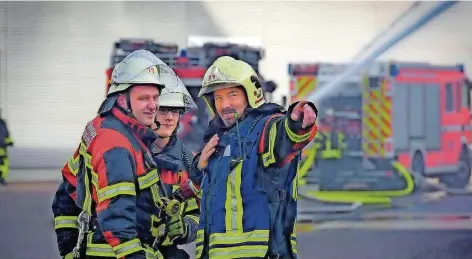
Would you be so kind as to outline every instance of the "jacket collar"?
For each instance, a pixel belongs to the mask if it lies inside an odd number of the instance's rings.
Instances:
[[[167,153],[173,149],[174,149],[177,143],[178,138],[174,135],[171,135],[169,141],[159,152],[156,150],[160,149],[157,145],[155,141],[153,142],[151,146],[151,150],[154,154],[161,153]]]
[[[130,128],[134,135],[140,139],[142,141],[148,146],[149,146],[149,144],[153,143],[157,137],[156,135],[151,128],[144,125],[139,122],[135,119],[125,114],[125,112],[120,109],[121,108],[115,107],[111,111],[115,117],[129,128]]]

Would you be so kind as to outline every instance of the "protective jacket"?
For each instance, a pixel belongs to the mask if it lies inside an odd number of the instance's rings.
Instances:
[[[193,159],[193,155],[190,149],[184,145],[174,134],[162,151],[158,152],[154,145],[152,149],[153,156],[159,167],[160,175],[160,180],[163,182],[162,187],[167,198],[172,199],[178,199],[181,203],[182,210],[181,212],[187,228],[186,232],[186,236],[182,238],[178,238],[171,243],[167,236],[159,249],[165,258],[180,259],[188,259],[189,255],[183,250],[176,246],[191,243],[195,241],[199,218],[199,208],[197,204],[197,200],[196,193],[198,186],[194,186],[190,181],[189,174]]]
[[[9,133],[6,123],[3,119],[0,119],[0,148],[4,148],[8,146],[12,146],[13,144],[12,140]]]
[[[77,211],[73,210],[69,211],[71,216],[64,214],[71,200],[75,200],[77,206],[91,216],[90,221],[87,225],[88,230],[84,242],[83,254],[90,256],[120,258],[162,258],[161,252],[152,250],[156,228],[162,224],[165,214],[161,198],[163,194],[156,166],[148,147],[154,141],[156,136],[154,132],[128,116],[119,108],[113,108],[110,112],[96,118],[87,124],[80,146],[63,170],[64,180],[57,193],[53,207],[56,219],[56,229],[61,255],[70,251],[72,240],[60,239],[64,230],[58,232],[58,224],[77,216]],[[77,231],[69,227],[68,231]],[[63,194],[68,193],[71,199]],[[70,218],[57,218],[61,216]]]
[[[321,131],[316,135],[315,140],[318,147],[320,151],[319,156],[323,159],[341,159],[343,150],[347,147],[344,140],[344,134],[337,130],[333,129],[329,131]]]
[[[249,108],[245,116],[236,125],[229,129],[225,128],[219,117],[211,121],[206,136],[205,143],[215,134],[219,135],[218,146],[207,167],[203,179],[196,178],[197,185],[201,183],[202,198],[200,222],[197,234],[197,258],[263,258],[267,256],[278,256],[282,258],[297,258],[296,237],[294,224],[297,211],[297,170],[301,151],[315,136],[317,128],[314,124],[308,129],[302,129],[301,122],[292,121],[289,115],[284,115],[286,109],[275,104],[265,104],[256,109]],[[199,153],[194,161],[194,169],[198,163]],[[293,110],[295,103],[290,106],[288,114]],[[316,107],[310,104],[316,112]]]
[[[0,181],[3,181],[7,178],[9,169],[9,161],[8,157],[7,148],[9,146],[13,146],[13,142],[11,138],[6,124],[4,120],[0,118]]]
[[[54,217],[55,230],[59,252],[59,254],[63,257],[71,253],[77,242],[79,231],[77,220],[81,210],[75,203],[76,197],[76,188],[77,180],[76,176],[78,171],[79,152],[78,148],[64,166],[62,170],[62,180],[54,196],[52,206],[52,210]]]

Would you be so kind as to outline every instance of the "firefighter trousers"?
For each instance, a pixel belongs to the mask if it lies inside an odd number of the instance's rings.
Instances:
[[[7,156],[0,156],[0,178],[4,180],[8,177],[9,169],[9,160]]]

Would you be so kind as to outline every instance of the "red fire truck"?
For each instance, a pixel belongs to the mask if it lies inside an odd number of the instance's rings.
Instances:
[[[138,49],[146,49],[150,51],[172,68],[175,72],[182,80],[195,102],[198,108],[186,113],[181,119],[178,134],[188,147],[194,151],[198,151],[202,146],[203,133],[206,128],[211,117],[202,98],[198,98],[198,94],[201,86],[203,76],[208,68],[218,57],[226,55],[246,62],[252,66],[258,73],[259,69],[259,62],[263,57],[263,50],[258,48],[251,47],[244,45],[227,43],[223,44],[207,43],[200,47],[193,47],[179,51],[178,45],[172,44],[168,44],[156,42],[148,39],[121,39],[115,43],[112,54],[110,68],[106,71],[108,89],[112,71],[115,65],[121,61],[130,53]],[[262,82],[262,86],[270,93],[274,91],[276,86],[272,81]]]
[[[363,157],[363,172],[355,176],[351,175],[353,179],[360,178],[368,173],[370,181],[378,177],[381,183],[386,184],[390,180],[391,172],[379,170],[378,174],[374,173],[378,161],[395,159],[407,168],[426,177],[436,177],[450,187],[465,188],[469,182],[471,167],[469,146],[472,141],[471,106],[469,90],[463,65],[443,66],[426,63],[377,62],[368,68],[347,78],[340,92],[335,92],[320,102],[320,110],[332,108],[339,128],[345,135],[347,146],[343,159]],[[345,70],[347,64],[309,63],[289,64],[291,100],[303,98],[331,81]],[[365,188],[379,188],[374,185],[365,184]],[[303,162],[313,163],[307,160]]]

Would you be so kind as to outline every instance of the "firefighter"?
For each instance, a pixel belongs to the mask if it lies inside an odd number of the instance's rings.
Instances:
[[[164,233],[155,228],[163,222],[168,222],[168,205],[174,200],[164,199],[164,190],[159,180],[158,170],[149,148],[157,137],[152,127],[155,122],[158,106],[158,96],[163,87],[172,88],[182,83],[171,69],[149,51],[137,49],[116,66],[113,72],[111,85],[106,98],[98,110],[99,115],[86,125],[79,147],[63,168],[63,180],[56,193],[52,206],[55,219],[55,227],[60,254],[66,258],[125,258],[130,259],[163,258],[159,250],[154,248],[160,241]]]
[[[273,103],[265,103],[263,90],[255,71],[247,63],[224,56],[217,59],[206,72],[199,95],[203,97],[214,115],[204,136],[205,146],[201,152],[196,155],[193,166],[205,175],[201,178],[191,179],[201,186],[201,211],[199,229],[197,233],[196,248],[197,258],[297,258],[295,227],[297,202],[297,170],[301,151],[315,136],[317,129],[315,122],[317,110],[314,104],[304,101],[291,104],[288,109]]]
[[[192,184],[189,175],[193,158],[193,153],[176,135],[179,124],[180,116],[184,114],[194,103],[187,95],[179,92],[170,92],[164,88],[159,98],[159,109],[157,113],[157,122],[160,126],[156,130],[158,137],[152,147],[153,156],[160,169],[160,178],[167,193],[172,195],[168,198],[175,198],[183,204],[182,213],[170,218],[166,224],[168,228],[167,235],[159,249],[165,258],[180,259],[186,259],[190,258],[186,251],[177,247],[177,245],[187,244],[195,241],[199,218],[199,208],[197,204],[196,196],[199,187]]]
[[[5,185],[7,184],[6,179],[8,175],[9,167],[9,161],[7,151],[7,147],[9,146],[13,146],[13,143],[11,138],[5,121],[1,118],[0,119],[0,184]]]
[[[319,152],[317,152],[317,165],[320,175],[320,190],[326,190],[335,185],[336,169],[342,165],[340,159],[342,158],[343,152],[346,146],[344,135],[338,128],[337,120],[334,113],[334,110],[330,108],[326,110],[325,117],[323,121],[323,126],[320,131],[316,136],[316,142]]]

